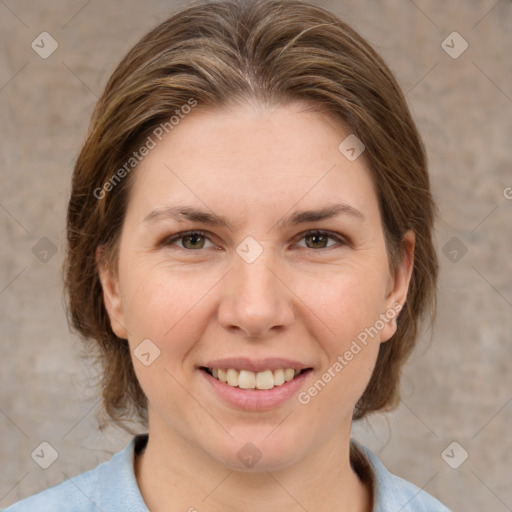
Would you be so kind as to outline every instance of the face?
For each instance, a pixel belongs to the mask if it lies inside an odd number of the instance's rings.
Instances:
[[[212,462],[249,471],[248,456],[260,458],[254,468],[268,470],[283,468],[310,458],[336,444],[348,442],[353,409],[371,377],[380,345],[393,336],[398,305],[404,303],[412,266],[405,259],[397,273],[391,275],[375,189],[362,156],[351,162],[337,148],[351,131],[323,114],[308,112],[301,103],[270,108],[248,105],[229,111],[193,111],[148,154],[137,169],[121,235],[117,274],[101,269],[105,300],[115,333],[129,340],[135,371],[149,402],[149,433],[156,438],[171,437]],[[412,254],[414,239],[410,232],[406,238],[407,250]]]

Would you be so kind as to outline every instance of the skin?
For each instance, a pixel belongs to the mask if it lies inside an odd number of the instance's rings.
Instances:
[[[151,511],[205,510],[216,511],[321,510],[370,511],[372,498],[349,464],[349,443],[353,409],[371,377],[380,345],[395,333],[396,325],[392,320],[305,406],[294,397],[270,411],[244,411],[226,404],[204,381],[197,366],[214,359],[237,356],[251,358],[282,357],[301,361],[313,368],[300,391],[307,390],[350,346],[356,336],[397,303],[404,304],[412,268],[414,234],[405,234],[406,257],[394,276],[390,272],[376,193],[362,155],[351,163],[337,148],[350,132],[347,127],[323,114],[308,111],[303,103],[271,107],[248,104],[218,111],[194,110],[150,152],[137,169],[121,236],[117,272],[102,267],[100,272],[106,305],[116,335],[128,339],[132,352],[146,338],[160,348],[160,356],[148,367],[133,357],[135,371],[149,402],[149,443],[134,467],[141,492]],[[154,209],[184,204],[227,217],[232,228],[164,218],[143,221]],[[364,221],[345,213],[330,219],[283,227],[276,223],[295,210],[319,209],[341,201],[362,212]],[[250,265],[236,253],[236,247],[249,235],[264,249],[261,255]],[[249,441],[257,447],[262,457],[251,469],[243,465],[236,453]],[[345,242],[330,238],[323,242],[303,234],[312,229],[330,230]],[[207,238],[169,240],[180,232],[199,229],[208,232]]]

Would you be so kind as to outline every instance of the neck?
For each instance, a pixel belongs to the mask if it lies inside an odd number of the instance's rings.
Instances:
[[[309,510],[328,510],[344,512],[371,512],[372,499],[369,487],[361,482],[350,463],[350,429],[344,436],[325,442],[306,458],[286,468],[273,471],[252,472],[233,470],[221,465],[198,447],[193,446],[170,430],[154,430],[150,429],[149,441],[144,452],[137,457],[135,465],[136,478],[143,497],[151,512],[200,512],[205,509],[211,512],[222,512],[243,510],[247,512],[266,512],[270,509],[291,512]]]

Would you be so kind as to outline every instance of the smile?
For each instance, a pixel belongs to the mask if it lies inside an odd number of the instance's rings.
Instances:
[[[291,381],[300,374],[308,370],[303,370],[291,368],[280,368],[272,370],[268,369],[263,371],[254,372],[249,370],[240,370],[232,368],[209,368],[204,367],[200,368],[219,381],[235,388],[245,389],[268,390],[282,385]]]

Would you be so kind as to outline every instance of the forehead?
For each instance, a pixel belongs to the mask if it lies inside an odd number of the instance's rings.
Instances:
[[[216,210],[220,208],[242,214],[257,213],[261,216],[275,211],[281,215],[296,205],[300,209],[317,208],[323,204],[345,203],[354,208],[378,215],[376,194],[363,155],[353,161],[346,158],[338,147],[351,134],[350,129],[329,116],[311,111],[307,105],[299,103],[274,107],[245,105],[230,109],[212,111],[200,110],[185,116],[149,153],[137,167],[128,210],[137,210],[138,217],[146,217],[153,209],[192,204],[202,210]]]

